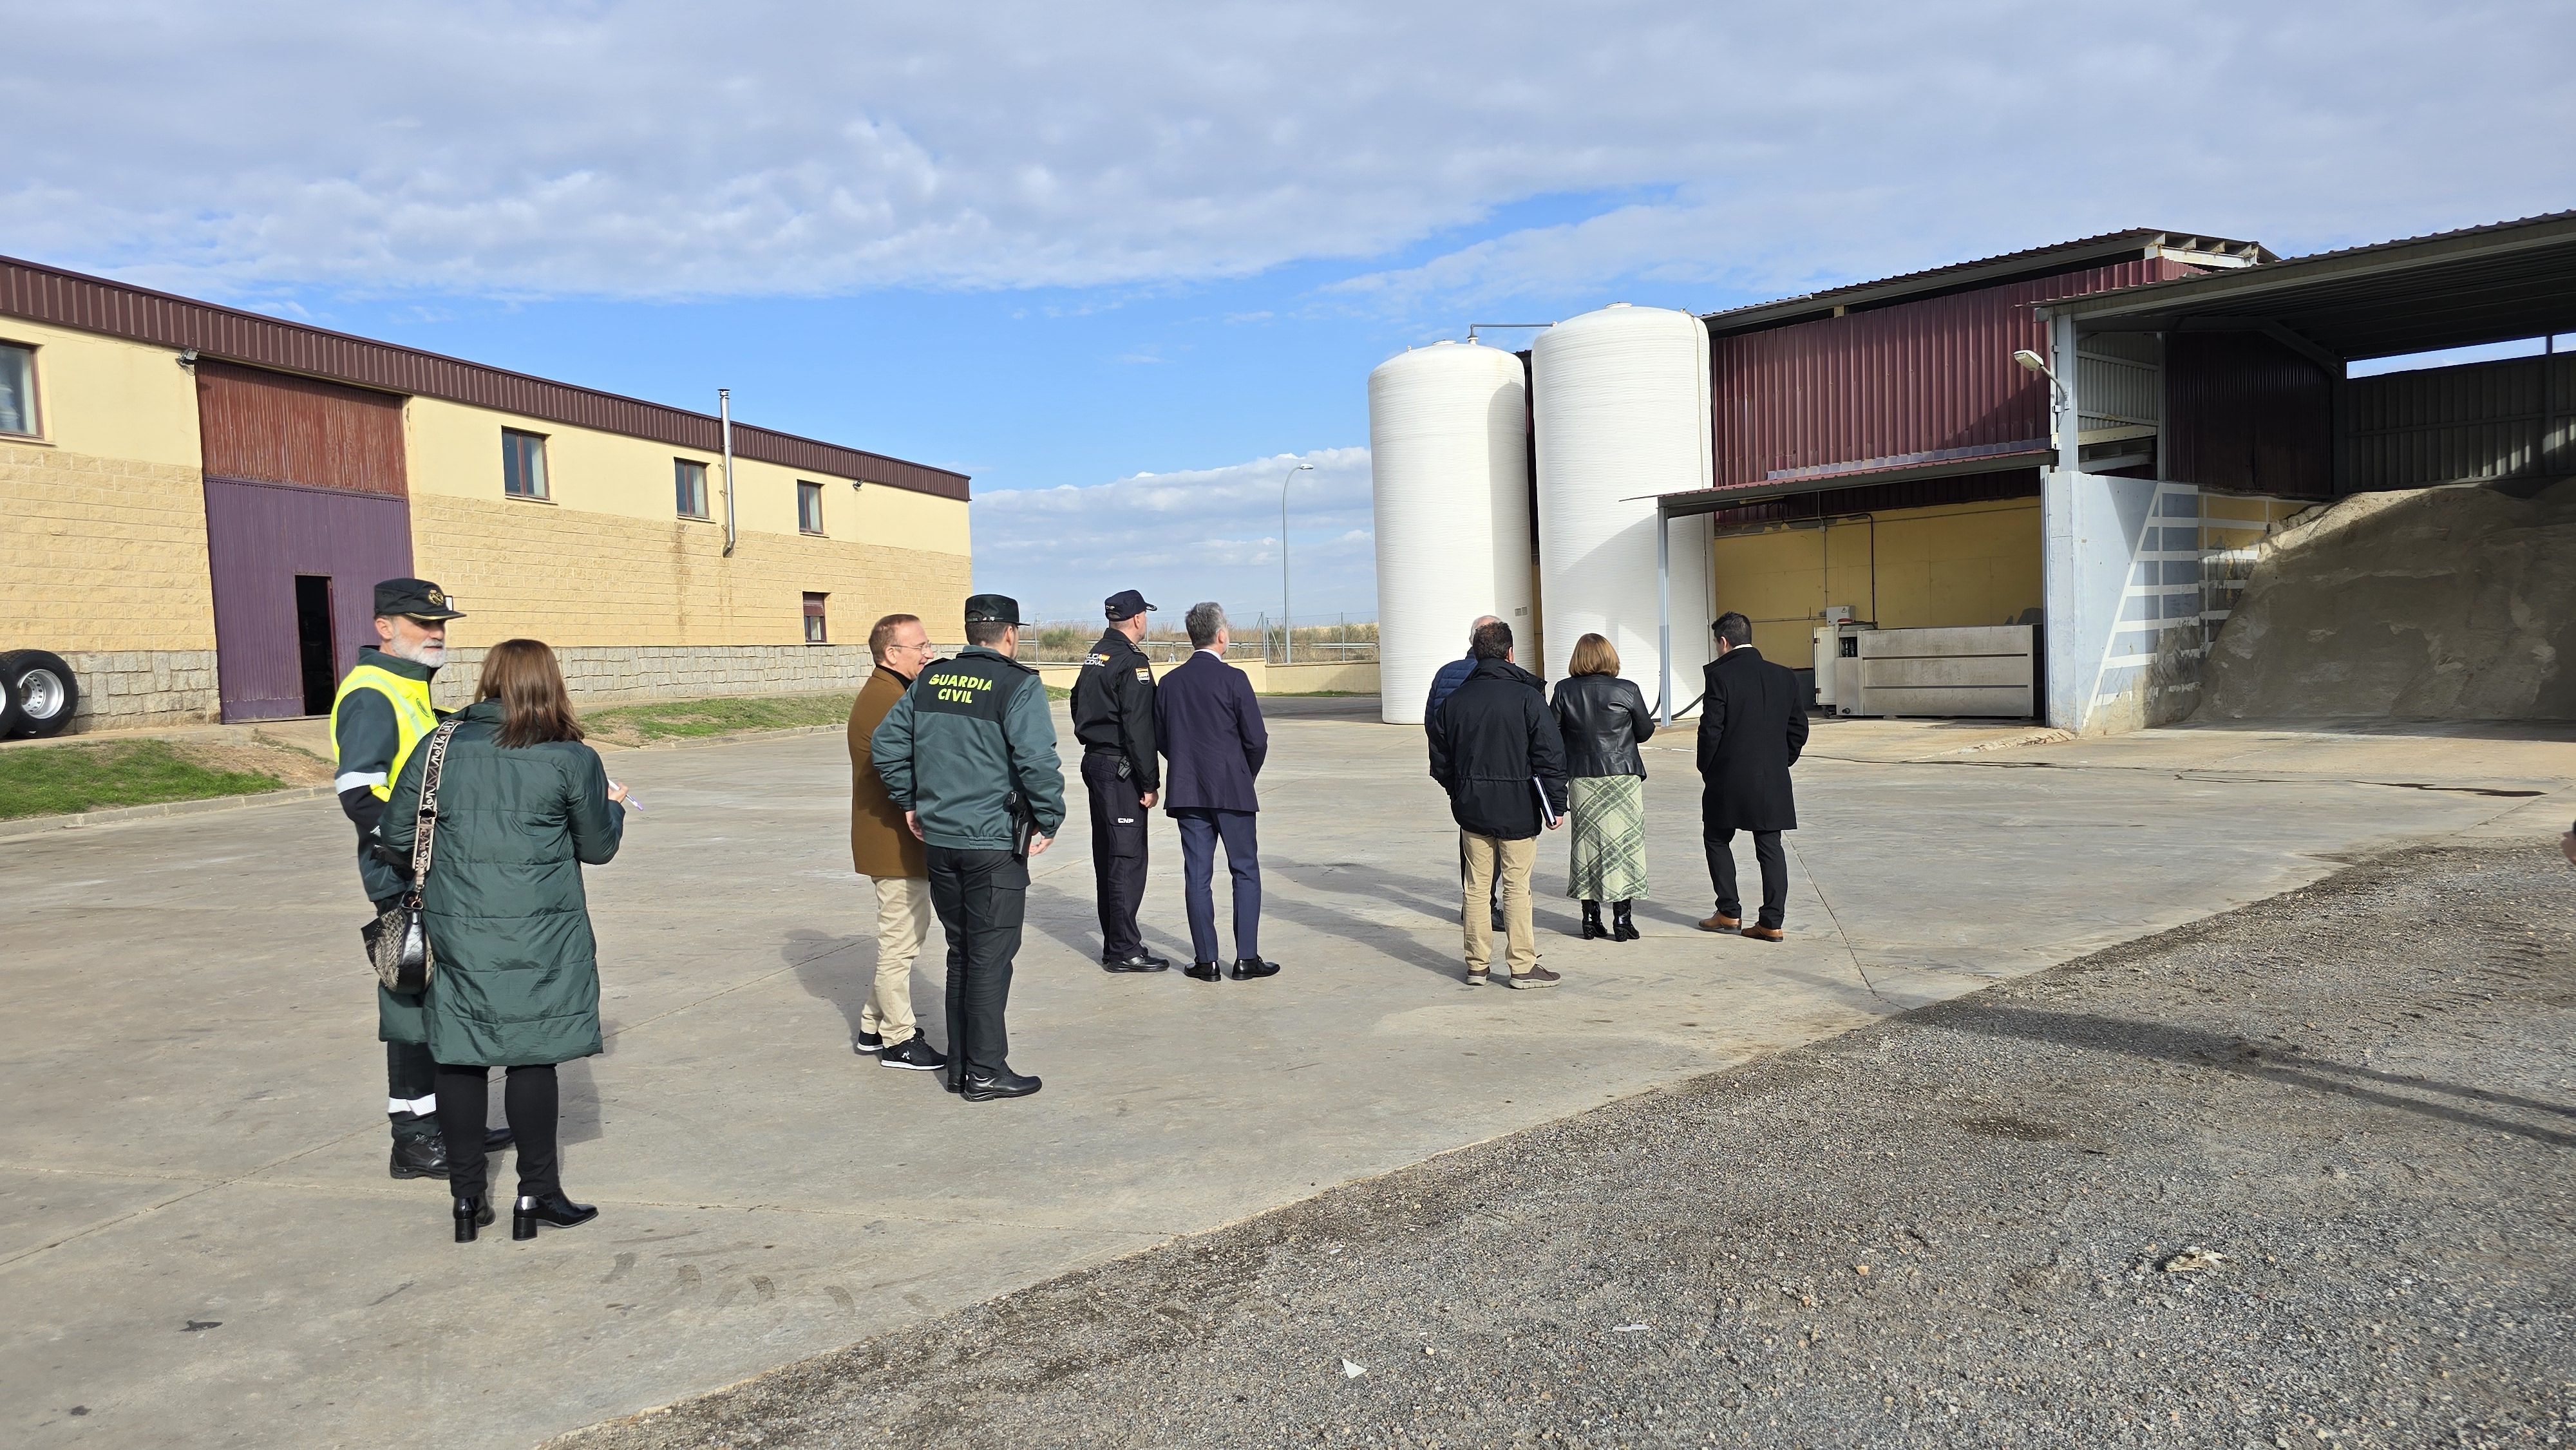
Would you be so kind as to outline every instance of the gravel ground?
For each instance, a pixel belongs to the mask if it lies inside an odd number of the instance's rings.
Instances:
[[[802,1363],[703,1399],[566,1437],[582,1450],[720,1446],[1811,1445],[2525,1445],[2576,1439],[2576,1067],[2568,1053],[2576,1001],[2576,878],[2553,850],[2424,848],[2358,865],[2320,885],[1800,1050],[1476,1147]]]

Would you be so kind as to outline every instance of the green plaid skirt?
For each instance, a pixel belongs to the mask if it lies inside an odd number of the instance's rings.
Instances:
[[[1571,871],[1567,895],[1573,899],[1611,902],[1648,897],[1643,814],[1643,779],[1637,776],[1575,777],[1570,784]]]

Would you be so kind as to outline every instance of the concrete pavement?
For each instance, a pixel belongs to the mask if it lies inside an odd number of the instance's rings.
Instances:
[[[2566,827],[2576,760],[2566,731],[2333,734],[2239,728],[2013,746],[2029,729],[1828,721],[1801,770],[1789,942],[1773,948],[1691,929],[1707,907],[1686,734],[1649,748],[1653,880],[1635,945],[1575,942],[1560,836],[1541,851],[1543,949],[1567,985],[1547,994],[1459,986],[1453,837],[1412,728],[1375,725],[1365,701],[1278,702],[1265,788],[1266,953],[1288,971],[1255,985],[1100,974],[1081,812],[1038,868],[1013,1011],[1014,1064],[1048,1078],[1037,1099],[972,1107],[848,1052],[849,1025],[872,971],[871,911],[846,866],[846,760],[832,735],[610,756],[647,805],[619,861],[590,875],[601,940],[609,1053],[564,1069],[567,1184],[604,1208],[599,1223],[529,1243],[448,1243],[443,1187],[385,1178],[381,1082],[348,832],[330,801],[290,803],[0,844],[0,1082],[15,1110],[0,1125],[0,1285],[16,1310],[0,1338],[0,1421],[15,1444],[525,1444],[1363,1177],[2298,886],[2357,853],[2448,834],[2544,836]],[[1158,828],[1148,941],[1186,959],[1173,834]]]

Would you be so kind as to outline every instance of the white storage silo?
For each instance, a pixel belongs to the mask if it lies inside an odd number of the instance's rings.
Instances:
[[[1637,683],[1650,704],[1658,699],[1665,679],[1660,655],[1655,495],[1710,486],[1712,442],[1709,339],[1702,321],[1686,312],[1617,304],[1558,323],[1538,337],[1533,352],[1539,551],[1547,678],[1562,679],[1576,641],[1588,631],[1605,635],[1620,651],[1623,675]],[[1673,707],[1677,712],[1699,696],[1701,669],[1713,655],[1708,609],[1709,533],[1704,517],[1674,521],[1669,536]]]
[[[1531,622],[1531,527],[1527,446],[1527,392],[1522,362],[1513,354],[1477,344],[1442,342],[1401,354],[1372,370],[1368,384],[1377,570],[1382,720],[1418,724],[1432,677],[1442,664],[1463,655],[1471,620],[1490,612],[1524,631]]]

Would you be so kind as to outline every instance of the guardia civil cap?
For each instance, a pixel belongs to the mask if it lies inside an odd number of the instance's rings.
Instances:
[[[1012,597],[996,594],[975,594],[966,601],[964,617],[966,623],[995,622],[1016,625],[1022,623],[1017,602]]]
[[[1106,618],[1112,622],[1122,621],[1137,615],[1153,611],[1158,607],[1146,601],[1143,595],[1138,591],[1130,589],[1109,596],[1104,602]]]
[[[374,616],[379,617],[403,616],[426,622],[464,617],[462,612],[453,608],[451,598],[434,582],[413,578],[399,578],[380,581],[374,588]]]

